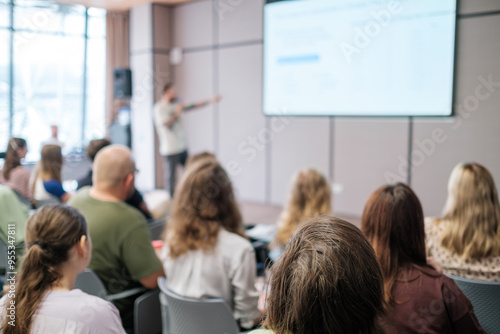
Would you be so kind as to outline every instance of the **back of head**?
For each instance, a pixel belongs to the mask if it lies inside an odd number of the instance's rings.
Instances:
[[[336,334],[347,333],[345,334],[375,333],[379,332],[378,323],[379,317],[384,314],[383,287],[382,273],[371,245],[357,228],[349,223],[334,217],[322,216],[313,219],[301,225],[289,241],[283,254],[271,269],[270,290],[265,327],[274,330],[276,334],[296,333],[307,334],[311,333]]]
[[[295,231],[299,223],[320,215],[331,214],[331,189],[325,177],[319,172],[313,169],[306,169],[301,171],[294,177],[291,191],[289,195],[289,199],[278,223],[278,231],[276,237],[276,243],[284,245]]]
[[[200,161],[192,166],[187,170],[175,192],[174,200],[172,208],[172,219],[167,226],[167,236],[171,257],[176,258],[189,250],[198,249],[209,250],[215,246],[219,228],[222,227],[231,232],[244,236],[241,215],[237,205],[230,180],[227,174],[220,164],[214,160],[206,159]]]
[[[15,295],[16,309],[16,326],[10,326],[7,319],[2,325],[3,333],[29,333],[33,316],[45,293],[61,277],[57,270],[58,266],[68,260],[68,251],[78,243],[83,235],[87,235],[87,226],[83,217],[76,209],[60,205],[45,206],[36,211],[27,221],[25,239],[27,250],[22,263],[21,272],[18,278]]]
[[[193,165],[194,165],[198,162],[206,159],[210,160],[217,161],[216,157],[213,153],[207,152],[202,152],[195,155],[191,156],[188,157],[185,167],[186,169]]]
[[[3,175],[6,180],[9,180],[11,171],[15,168],[21,164],[21,158],[18,153],[18,149],[22,149],[26,147],[26,141],[21,138],[11,138],[8,143],[7,149],[5,153],[5,162],[4,166],[2,170]]]
[[[57,145],[46,145],[42,147],[40,164],[39,175],[45,180],[53,179],[61,182],[61,174],[63,162],[61,147]]]
[[[400,270],[413,264],[426,265],[424,219],[423,212],[420,202],[414,192],[405,184],[399,183],[395,185],[383,186],[372,193],[363,211],[361,225],[361,229],[374,248],[381,265],[385,279],[385,286],[386,300],[390,301],[394,283]]]
[[[93,169],[93,186],[104,191],[114,190],[121,185],[124,179],[130,174],[135,172],[135,164],[132,158],[130,149],[128,147],[121,145],[110,145],[100,150],[95,157]]]
[[[442,243],[444,247],[466,259],[494,256],[500,256],[500,208],[497,191],[492,175],[486,168],[476,163],[461,163],[455,167],[450,176],[448,187],[448,197],[444,212],[444,219],[451,222],[443,237]]]
[[[105,147],[106,147],[112,144],[111,141],[105,138],[100,139],[92,140],[91,140],[88,145],[86,149],[87,154],[91,161],[94,162],[96,156],[99,151]]]

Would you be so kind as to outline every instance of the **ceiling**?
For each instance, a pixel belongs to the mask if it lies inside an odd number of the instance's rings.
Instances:
[[[141,4],[154,2],[159,4],[174,5],[190,2],[194,0],[148,0],[56,0],[62,3],[81,4],[87,7],[93,7],[104,8],[108,10],[112,10],[119,11],[127,10],[132,7]]]

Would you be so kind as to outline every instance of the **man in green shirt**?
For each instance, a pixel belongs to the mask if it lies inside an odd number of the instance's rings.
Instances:
[[[90,236],[93,244],[92,257],[89,267],[94,270],[103,282],[109,294],[114,294],[134,288],[143,286],[150,289],[157,288],[157,277],[165,276],[162,264],[156,255],[152,246],[149,230],[144,216],[136,209],[123,202],[135,191],[134,182],[136,170],[130,151],[127,147],[119,145],[112,145],[103,149],[98,153],[94,162],[93,187],[87,187],[80,190],[71,200],[68,204],[80,210],[87,220]],[[125,328],[133,328],[133,305],[136,296],[116,301],[115,304],[119,310]]]

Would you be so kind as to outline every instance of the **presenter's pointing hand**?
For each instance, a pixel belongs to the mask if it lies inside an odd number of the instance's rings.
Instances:
[[[219,102],[222,98],[222,96],[218,94],[219,95],[216,95],[210,99],[211,104],[212,103],[216,103]]]

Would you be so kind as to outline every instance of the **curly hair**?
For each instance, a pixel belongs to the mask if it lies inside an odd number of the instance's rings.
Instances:
[[[191,166],[186,172],[175,192],[171,219],[167,225],[165,240],[170,250],[170,258],[176,258],[189,251],[198,249],[209,250],[215,248],[219,229],[224,228],[230,232],[245,236],[243,228],[241,215],[236,202],[231,183],[225,170],[213,159],[204,159]]]

